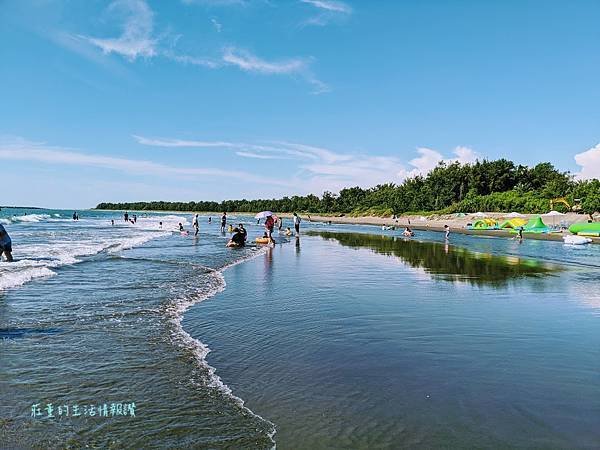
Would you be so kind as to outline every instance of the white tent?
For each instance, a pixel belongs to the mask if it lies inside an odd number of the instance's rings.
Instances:
[[[517,212],[512,212],[508,214],[504,217],[511,218],[521,218],[526,217],[522,214]]]
[[[555,225],[554,220],[555,217],[563,216],[567,215],[566,214],[558,212],[558,211],[553,210],[547,213],[541,215],[543,216],[550,217],[552,217],[552,223],[553,227]]]
[[[480,218],[484,218],[488,216],[484,213],[482,212],[478,212],[471,215],[474,217]]]

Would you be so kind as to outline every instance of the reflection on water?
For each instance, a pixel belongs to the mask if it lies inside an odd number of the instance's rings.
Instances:
[[[327,240],[335,240],[344,246],[355,248],[368,248],[377,253],[397,257],[412,267],[421,268],[433,276],[441,279],[453,281],[465,281],[474,285],[485,285],[498,286],[505,285],[509,280],[524,277],[535,277],[557,271],[559,267],[547,265],[532,259],[525,259],[513,256],[500,256],[487,253],[476,253],[460,247],[449,246],[448,243],[424,242],[410,239],[359,233],[318,232],[309,232],[308,234],[319,236]]]

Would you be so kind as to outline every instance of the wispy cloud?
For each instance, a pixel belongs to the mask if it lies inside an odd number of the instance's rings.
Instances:
[[[244,6],[248,4],[248,0],[182,0],[182,3],[190,5],[193,4],[197,4],[209,6],[226,6],[239,5]]]
[[[312,152],[294,148],[292,144],[283,143],[280,145],[276,143],[269,145],[239,142],[213,141],[188,140],[168,138],[151,138],[138,135],[131,135],[137,142],[142,145],[167,148],[198,148],[202,149],[217,148],[235,150],[238,155],[243,157],[267,159],[289,159],[289,157],[294,157],[302,159],[315,159],[318,157]]]
[[[340,13],[348,14],[352,13],[352,9],[349,5],[345,3],[340,1],[326,0],[299,0],[303,3],[309,4],[317,8],[328,11]]]
[[[311,25],[322,26],[337,18],[349,16],[353,11],[349,5],[341,1],[327,0],[300,0],[301,3],[307,4],[317,9],[319,13],[303,22],[303,25]]]
[[[144,0],[115,0],[108,7],[109,12],[124,18],[122,34],[116,38],[101,38],[86,36],[80,36],[99,48],[106,54],[114,53],[121,55],[130,60],[134,60],[139,57],[150,58],[157,55],[157,41],[153,36],[153,12]]]
[[[277,160],[286,159],[291,159],[288,157],[280,156],[276,155],[268,154],[257,153],[245,151],[238,151],[237,150],[236,155],[247,158],[260,159],[268,160],[279,159]]]
[[[233,178],[251,182],[262,182],[264,177],[241,171],[215,168],[187,167],[172,166],[147,160],[121,158],[83,152],[66,148],[50,146],[44,143],[28,141],[22,138],[5,138],[0,138],[0,160],[26,161],[57,165],[67,165],[102,168],[140,175],[176,176],[189,177],[200,176]],[[274,180],[275,185],[286,186],[289,184]]]
[[[220,33],[222,30],[222,24],[214,17],[210,19],[210,20],[214,27],[217,32]]]
[[[316,78],[312,73],[310,69],[312,58],[294,58],[277,61],[268,61],[260,58],[247,51],[233,47],[227,47],[224,51],[222,57],[224,63],[234,66],[243,71],[271,75],[275,74],[280,75],[294,75],[299,76],[313,86],[313,94],[319,94],[331,91],[330,87],[325,83]]]
[[[144,145],[175,148],[220,148],[233,151],[240,157],[260,159],[279,159],[293,161],[289,168],[294,185],[307,192],[319,193],[325,190],[337,191],[342,188],[355,185],[368,186],[390,182],[398,183],[408,178],[420,175],[425,175],[443,161],[449,163],[456,162],[467,163],[474,162],[479,156],[472,148],[461,146],[455,147],[452,157],[446,158],[439,152],[430,148],[422,147],[416,149],[418,156],[407,161],[395,156],[387,156],[358,153],[338,152],[325,148],[306,144],[283,141],[268,141],[264,143],[253,143],[155,138],[133,135],[137,142]]]
[[[221,147],[234,147],[238,144],[220,141],[205,141],[189,140],[175,139],[153,138],[149,138],[137,135],[131,135],[139,144],[150,146],[179,148],[184,147],[200,148]]]
[[[231,47],[227,47],[224,51],[222,58],[224,62],[235,66],[244,71],[268,74],[295,74],[304,72],[307,68],[307,61],[301,58],[297,58],[273,62],[266,61],[246,51]]]
[[[600,143],[586,151],[576,154],[574,158],[577,164],[581,166],[581,170],[576,174],[576,179],[589,179],[596,178],[600,179]]]
[[[270,61],[259,57],[246,50],[231,46],[224,48],[218,57],[201,57],[178,53],[175,49],[176,42],[182,36],[178,34],[170,46],[161,41],[167,41],[168,33],[160,38],[154,34],[154,13],[145,0],[114,0],[109,6],[107,11],[112,16],[121,18],[123,22],[121,33],[118,37],[105,38],[83,35],[74,35],[62,36],[57,42],[65,47],[78,52],[89,52],[80,42],[84,42],[99,49],[105,54],[117,54],[132,62],[140,58],[147,58],[161,57],[185,65],[199,66],[210,69],[219,69],[225,67],[235,67],[244,72],[255,73],[265,75],[278,75],[296,77],[304,80],[311,85],[313,94],[320,94],[330,91],[330,87],[315,76],[310,67],[313,61],[311,57],[302,58],[298,57],[284,59],[276,61]],[[217,32],[221,31],[222,25],[214,18],[210,19]]]

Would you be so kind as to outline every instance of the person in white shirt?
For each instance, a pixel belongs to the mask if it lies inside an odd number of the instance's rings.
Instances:
[[[297,235],[301,234],[300,233],[300,225],[301,219],[294,211],[293,216],[293,221],[296,234]]]

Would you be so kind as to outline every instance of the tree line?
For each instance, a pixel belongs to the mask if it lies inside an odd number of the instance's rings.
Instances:
[[[571,173],[558,171],[551,163],[546,162],[530,167],[516,164],[506,159],[476,161],[476,163],[442,162],[426,175],[409,178],[400,184],[388,183],[365,189],[357,186],[343,189],[337,194],[327,191],[320,197],[313,194],[270,199],[210,201],[170,202],[160,201],[119,203],[99,203],[96,208],[115,210],[201,211],[254,212],[268,210],[283,212],[303,212],[329,214],[378,215],[384,216],[411,213],[452,213],[457,212],[470,213],[478,211],[498,212],[515,211],[526,213],[543,213],[550,209],[550,199],[564,197],[570,205],[578,203],[581,211],[590,214],[600,210],[600,183],[598,179],[575,181]],[[554,209],[565,211],[569,209],[563,204],[555,204]]]

